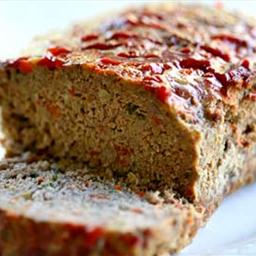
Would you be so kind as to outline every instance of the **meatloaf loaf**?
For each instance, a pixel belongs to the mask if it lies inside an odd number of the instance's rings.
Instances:
[[[57,168],[55,164],[49,161],[39,161],[31,162],[31,158],[23,158],[19,157],[0,161],[0,256],[86,256],[156,256],[163,252],[174,252],[181,249],[185,245],[190,242],[196,231],[201,226],[201,216],[191,204],[176,200],[171,192],[161,198],[157,195],[137,195],[110,183],[104,185],[88,174],[86,169],[76,171],[69,169],[64,171]]]
[[[254,179],[256,170],[255,158],[256,152],[256,61],[256,22],[249,18],[212,7],[165,4],[126,10],[88,30],[86,23],[77,24],[65,32],[39,40],[35,51],[33,47],[27,55],[2,63],[0,71],[0,103],[2,107],[3,126],[6,138],[6,146],[11,151],[17,148],[42,153],[61,159],[68,159],[87,163],[92,167],[99,169],[101,175],[111,172],[112,177],[124,182],[133,188],[158,189],[162,191],[166,188],[171,188],[192,201],[207,204],[217,201],[226,193]]]

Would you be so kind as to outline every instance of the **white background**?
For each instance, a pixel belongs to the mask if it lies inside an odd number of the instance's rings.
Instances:
[[[132,6],[136,4],[142,4],[147,1],[73,1],[25,0],[11,0],[7,1],[0,0],[0,59],[15,57],[28,43],[33,36],[46,33],[53,29],[61,29],[70,23],[82,19],[86,19],[99,14],[121,8],[124,6]],[[198,235],[193,244],[182,253],[182,255],[233,255],[256,255],[256,186],[252,185],[238,192],[225,200],[224,204],[217,211],[207,225]],[[228,1],[222,1],[227,8],[239,10],[252,15],[256,15],[256,1],[243,0],[239,1]],[[214,4],[214,1],[202,1],[208,4]]]

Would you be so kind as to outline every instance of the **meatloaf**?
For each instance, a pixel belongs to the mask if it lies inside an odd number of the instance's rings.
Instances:
[[[23,56],[15,60],[10,60],[1,64],[0,75],[0,103],[2,107],[3,128],[6,138],[6,146],[10,152],[17,149],[43,153],[56,158],[88,163],[90,167],[100,170],[99,175],[111,174],[114,179],[124,182],[133,188],[160,190],[171,188],[192,201],[206,204],[219,201],[223,195],[255,179],[256,168],[255,158],[256,152],[256,61],[256,20],[213,7],[165,4],[125,10],[89,29],[85,23],[76,24],[72,28],[58,34],[41,39]]]
[[[6,159],[0,162],[0,256],[82,256],[86,255],[91,256],[155,256],[165,252],[174,252],[181,249],[185,245],[190,242],[196,231],[201,226],[201,216],[191,204],[175,199],[173,194],[169,193],[161,198],[157,195],[137,195],[114,184],[103,184],[94,177],[88,174],[86,168],[75,171],[71,169],[63,170],[58,169],[55,163],[48,161],[31,161],[32,157],[17,157],[19,158]]]

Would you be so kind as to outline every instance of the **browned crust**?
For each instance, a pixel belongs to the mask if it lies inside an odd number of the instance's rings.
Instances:
[[[163,236],[162,241],[156,239],[159,231],[148,229],[141,230],[136,233],[128,232],[123,233],[107,231],[100,227],[89,229],[82,225],[78,225],[46,222],[37,222],[31,219],[8,212],[0,210],[0,252],[2,256],[12,255],[27,256],[39,256],[43,255],[62,256],[98,255],[111,256],[155,255],[155,253],[168,251],[175,252],[183,248],[186,244],[190,243],[201,224],[198,218],[197,221],[191,213],[187,217],[184,221],[180,234],[174,234],[177,238],[171,237],[167,238]],[[169,239],[177,240],[176,247],[171,248],[168,243]],[[173,220],[171,225],[175,225],[175,220]]]
[[[26,256],[49,255],[59,255],[63,256],[74,255],[93,255],[98,249],[100,253],[99,255],[120,256],[137,255],[136,251],[141,251],[146,252],[148,240],[151,238],[150,230],[145,230],[137,235],[129,233],[112,233],[105,230],[100,227],[88,230],[84,226],[68,224],[41,222],[37,222],[31,219],[13,214],[5,211],[0,211],[0,238],[0,247],[1,255],[15,255]],[[102,249],[100,247],[100,242],[104,242],[104,245]]]

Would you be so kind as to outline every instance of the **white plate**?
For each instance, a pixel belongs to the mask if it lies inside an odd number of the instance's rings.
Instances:
[[[195,238],[192,244],[183,251],[179,256],[190,256],[194,255],[207,256],[224,255],[222,256],[235,255],[256,255],[256,184],[253,184],[242,189],[225,199],[220,207],[211,218],[207,225],[202,229],[200,231]]]
[[[71,22],[81,19],[85,19],[89,17],[116,9],[135,4],[156,1],[137,1],[133,0],[129,1],[67,1],[47,1],[41,0],[31,1],[17,0],[7,1],[0,0],[0,29],[1,33],[0,48],[0,58],[6,58],[15,56],[22,48],[26,47],[32,36],[48,32],[51,29],[64,27]],[[251,185],[241,190],[227,198],[208,223],[198,234],[191,245],[182,252],[179,256],[211,256],[256,255],[256,185]],[[255,16],[256,5],[256,1],[245,0],[241,1],[221,1],[227,6],[231,8],[235,8],[251,14]],[[200,1],[211,5],[214,1]]]

